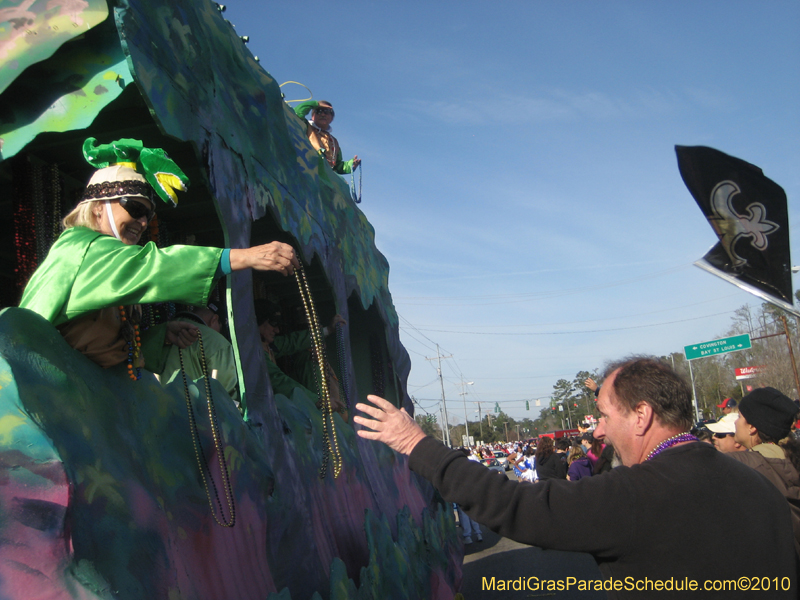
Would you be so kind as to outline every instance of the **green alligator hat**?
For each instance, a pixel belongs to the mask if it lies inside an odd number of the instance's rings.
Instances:
[[[87,186],[83,201],[112,199],[132,195],[141,196],[149,199],[151,195],[146,188],[145,180],[163,201],[178,205],[176,190],[186,191],[190,180],[162,148],[146,148],[141,141],[133,139],[122,139],[106,144],[97,144],[96,138],[87,138],[83,146],[83,154],[88,163],[98,169]]]

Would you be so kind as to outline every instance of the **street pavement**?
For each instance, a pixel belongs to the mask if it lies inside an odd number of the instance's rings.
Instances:
[[[528,589],[523,585],[521,590],[513,590],[514,582],[529,583],[533,589],[544,580],[577,581],[602,579],[594,558],[589,554],[547,550],[514,542],[483,528],[483,541],[464,546],[465,552],[461,593],[465,600],[496,599],[508,600],[538,598],[565,600],[606,600],[605,592],[578,590],[575,582],[568,591]],[[511,583],[508,590],[498,590],[500,580]],[[495,590],[490,589],[492,576],[495,578]]]
[[[473,543],[464,546],[463,577],[460,591],[464,600],[499,599],[506,600],[540,598],[563,600],[606,600],[606,592],[578,590],[578,581],[595,581],[601,579],[601,574],[593,557],[589,554],[548,550],[515,542],[482,527],[483,541],[478,543],[473,535]],[[542,590],[544,580],[562,582],[562,590],[546,585]],[[508,479],[517,479],[512,472],[507,472]],[[494,589],[492,589],[492,578],[494,578]]]

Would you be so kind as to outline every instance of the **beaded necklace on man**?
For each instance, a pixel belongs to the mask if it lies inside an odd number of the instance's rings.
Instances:
[[[698,441],[697,437],[688,432],[683,432],[665,440],[659,444],[650,452],[645,460],[645,462],[650,460],[672,446],[685,442]]]

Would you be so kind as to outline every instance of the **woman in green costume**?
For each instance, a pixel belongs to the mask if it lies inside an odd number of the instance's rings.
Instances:
[[[277,242],[245,249],[226,249],[192,246],[176,246],[160,249],[152,242],[139,247],[138,242],[155,212],[154,190],[165,202],[177,203],[176,190],[185,190],[189,182],[185,175],[163,150],[145,148],[139,140],[125,139],[103,145],[95,145],[96,140],[90,137],[83,145],[85,159],[98,169],[91,178],[81,201],[63,220],[65,229],[26,286],[19,306],[37,312],[56,326],[70,345],[101,366],[106,368],[128,361],[129,374],[142,366],[138,329],[139,303],[172,302],[204,306],[216,279],[233,271],[249,268],[290,274],[299,263],[291,246]],[[166,343],[186,347],[197,339],[196,328],[187,323],[173,322],[162,333]]]

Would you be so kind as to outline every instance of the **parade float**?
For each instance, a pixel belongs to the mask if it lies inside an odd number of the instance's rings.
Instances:
[[[0,511],[0,597],[9,599],[64,598],[184,599],[452,598],[460,582],[462,553],[452,517],[430,485],[409,471],[406,461],[382,445],[358,438],[352,423],[354,402],[374,392],[411,409],[405,385],[411,362],[399,341],[398,320],[388,288],[388,264],[374,244],[374,231],[354,201],[347,183],[325,164],[307,141],[304,124],[283,100],[278,85],[251,54],[216,4],[203,0],[5,0],[0,3],[0,252]],[[164,148],[192,181],[175,209],[161,208],[146,236],[159,245],[188,244],[241,248],[276,240],[293,244],[304,265],[306,288],[322,320],[338,313],[348,322],[325,347],[348,410],[331,414],[300,395],[290,398],[272,393],[254,313],[254,298],[267,292],[285,308],[301,301],[296,280],[239,271],[222,279],[215,301],[226,309],[229,334],[236,354],[241,406],[237,408],[217,381],[163,384],[145,371],[138,382],[96,365],[68,346],[50,322],[17,306],[24,285],[60,232],[60,219],[78,200],[92,170],[80,153],[85,139],[137,138],[149,147]],[[165,303],[146,308],[144,328],[171,318],[176,307]]]

